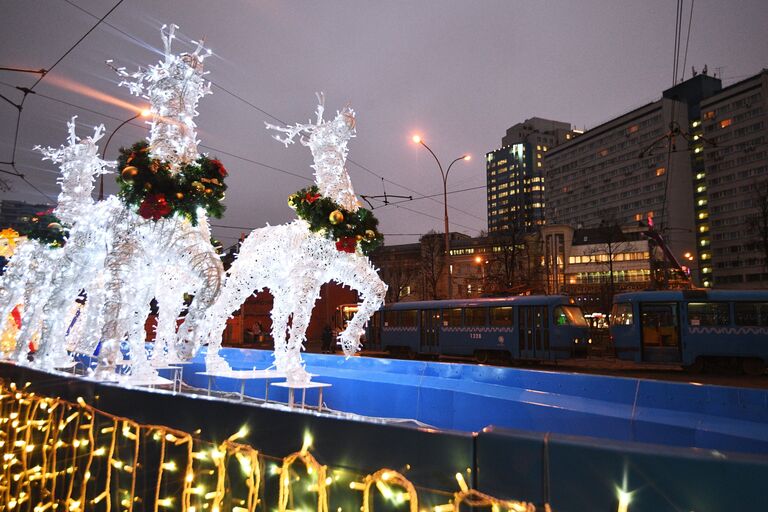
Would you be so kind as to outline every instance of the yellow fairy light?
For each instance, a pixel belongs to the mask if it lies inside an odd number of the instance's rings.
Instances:
[[[170,462],[163,463],[162,466],[164,470],[171,471],[175,471],[178,469],[176,463],[173,461],[168,461]]]
[[[231,435],[228,439],[228,441],[232,442],[245,437],[248,433],[248,429],[246,425],[243,425],[237,432]]]
[[[469,488],[462,474],[457,472],[455,476],[457,481],[462,492],[468,492]]]
[[[172,498],[168,497],[164,498],[157,501],[158,506],[168,508],[172,506]]]

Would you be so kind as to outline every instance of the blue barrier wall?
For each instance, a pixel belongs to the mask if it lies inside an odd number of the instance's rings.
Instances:
[[[315,380],[334,385],[324,393],[324,401],[332,409],[368,416],[409,419],[442,429],[477,432],[488,426],[616,440],[719,450],[725,452],[768,453],[768,391],[567,373],[462,364],[454,364],[358,357],[351,358],[305,353],[308,371],[316,375]],[[221,351],[234,369],[267,368],[272,362],[271,353],[266,351],[228,348]],[[190,385],[207,387],[207,379],[193,373],[203,370],[204,357],[201,353],[185,370],[184,379]],[[266,389],[263,380],[246,383],[246,394],[263,398]],[[215,389],[239,391],[241,383],[228,379],[215,379]],[[270,399],[287,401],[286,391],[271,388]],[[314,390],[307,398],[308,403],[317,403]]]
[[[768,395],[763,391],[474,366],[315,355],[306,358],[317,380],[334,384],[325,396],[327,404],[335,409],[415,419],[442,426],[440,430],[262,407],[255,404],[105,384],[66,375],[51,375],[24,367],[0,364],[0,377],[32,383],[29,390],[74,401],[79,396],[105,411],[149,424],[160,424],[189,431],[200,428],[204,438],[219,442],[246,423],[251,431],[243,441],[273,456],[284,456],[299,448],[304,431],[313,432],[315,451],[325,464],[367,472],[383,467],[400,468],[409,463],[408,477],[418,486],[451,492],[457,489],[453,474],[470,469],[475,489],[497,497],[530,501],[539,507],[547,501],[555,511],[617,510],[619,489],[631,493],[630,511],[768,510],[768,495],[761,486],[768,480],[768,461],[764,441]],[[238,369],[269,367],[271,356],[268,352],[227,349],[222,353]],[[201,357],[184,369],[185,381],[207,387],[207,379],[194,373],[203,369]],[[480,423],[499,425],[503,421],[532,428],[519,431],[503,427],[473,428]],[[239,382],[219,378],[216,387],[239,392]],[[245,391],[256,396],[264,394],[264,382],[250,383]],[[446,429],[470,425],[475,434]],[[655,444],[637,443],[639,437],[657,439]],[[757,455],[742,453],[755,445]],[[443,502],[437,501],[424,500],[427,507]],[[271,391],[270,398],[287,398]],[[708,443],[710,449],[691,447]]]

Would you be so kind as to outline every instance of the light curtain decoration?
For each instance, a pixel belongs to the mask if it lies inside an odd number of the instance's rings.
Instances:
[[[101,411],[81,398],[74,402],[29,392],[26,385],[0,382],[0,502],[6,504],[6,510],[18,510],[83,512],[87,510],[210,512],[254,512],[258,510],[313,510],[327,512],[332,498],[354,506],[348,510],[368,512],[372,510],[373,496],[377,491],[392,509],[414,512],[425,497],[450,496],[453,491],[418,488],[401,473],[384,468],[367,475],[340,468],[327,467],[315,459],[306,440],[301,451],[285,456],[257,450],[246,442],[248,431],[244,428],[220,442],[203,441],[201,432],[190,433],[160,425],[147,424]],[[536,512],[531,503],[499,499],[471,490],[464,484],[448,503],[430,509],[436,512],[458,512],[460,505],[489,507],[492,511]],[[304,471],[295,469],[296,462],[301,462]]]

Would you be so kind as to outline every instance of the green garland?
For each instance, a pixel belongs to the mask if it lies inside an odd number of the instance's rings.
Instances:
[[[289,206],[296,210],[298,216],[309,223],[311,231],[321,233],[327,238],[336,241],[336,248],[340,251],[353,253],[357,247],[366,256],[383,243],[383,236],[377,229],[378,221],[368,209],[360,208],[354,212],[348,211],[329,198],[320,196],[317,185],[313,185],[289,196],[288,201]]]
[[[120,187],[119,195],[126,204],[138,207],[138,212],[142,217],[156,220],[170,217],[176,214],[186,217],[195,225],[197,224],[197,209],[203,207],[212,217],[221,218],[225,208],[221,201],[227,188],[224,182],[227,172],[220,161],[202,156],[192,163],[183,165],[175,175],[171,173],[169,163],[150,157],[149,146],[146,141],[141,141],[128,148],[121,148],[118,163],[119,174],[116,179]]]
[[[31,216],[21,218],[23,224],[19,226],[18,233],[30,239],[38,241],[47,245],[52,248],[62,247],[66,244],[68,228],[62,225],[59,219],[51,211],[41,212]]]

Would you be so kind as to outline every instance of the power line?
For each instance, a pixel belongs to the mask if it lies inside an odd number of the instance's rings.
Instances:
[[[693,10],[694,8],[694,1],[696,0],[691,0],[691,6],[690,11],[688,28],[684,56],[682,71],[682,77],[684,78],[686,69],[688,50],[689,44],[691,31]]]
[[[372,170],[366,166],[348,157],[347,162],[356,166],[374,176],[403,189],[419,195],[419,198],[429,198],[430,200],[439,204],[440,202],[433,197],[399,183],[390,180]],[[275,115],[212,80],[209,82],[215,87],[221,90],[268,117],[284,125],[288,123]],[[112,24],[108,22],[103,23],[137,43],[143,46],[144,42]],[[464,214],[479,220],[485,220],[485,219],[472,213],[455,206],[449,206],[450,209]],[[96,19],[96,15],[81,7],[69,0],[63,0],[67,3],[84,13]]]
[[[23,93],[21,101],[17,104],[4,97],[2,97],[17,109],[17,114],[14,133],[11,161],[7,163],[23,181],[50,201],[53,199],[28,180],[22,173],[18,172],[15,161],[17,152],[19,135],[23,108],[25,102],[29,94],[35,94],[34,89],[47,75],[51,71],[71,53],[79,44],[109,16],[124,0],[119,0],[116,4],[103,16],[81,37],[52,65],[47,69],[42,69],[36,72],[41,75],[30,88],[15,87]],[[30,72],[29,70],[15,69],[12,71]]]
[[[208,149],[214,152],[223,154],[260,166],[306,181],[310,181],[308,177],[246,157],[217,148],[201,144],[200,146]],[[60,103],[110,119],[120,121],[117,117],[89,108],[81,106],[71,102],[43,94],[36,94],[41,98]],[[398,207],[414,213],[438,220],[442,220],[439,218],[420,211],[398,206]],[[53,201],[51,198],[29,182],[22,175],[16,174],[20,177],[50,200]],[[478,229],[454,222],[455,225],[471,230]],[[475,187],[468,189],[448,192],[454,193],[481,188],[483,187]],[[12,87],[10,84],[0,81],[0,84]],[[140,125],[129,123],[136,127],[143,127]],[[246,230],[252,228],[242,228]],[[224,226],[215,226],[219,228]]]

